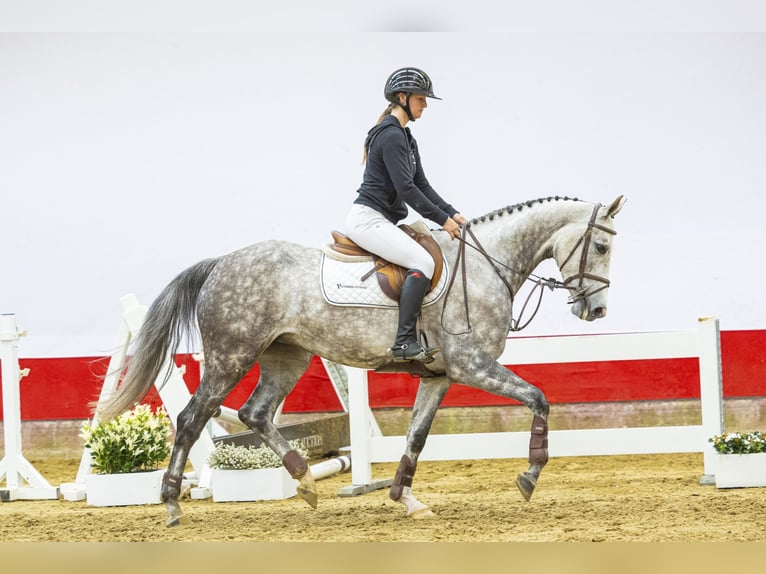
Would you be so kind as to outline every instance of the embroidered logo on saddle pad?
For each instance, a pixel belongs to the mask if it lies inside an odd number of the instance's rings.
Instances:
[[[374,268],[374,263],[372,257],[358,256],[341,261],[323,253],[321,258],[320,269],[321,286],[323,295],[327,302],[334,305],[387,308],[398,308],[398,302],[392,299],[384,293],[374,273],[370,274],[370,270]],[[438,284],[424,297],[423,308],[437,301],[443,293],[446,287],[448,276],[448,269],[445,262]]]

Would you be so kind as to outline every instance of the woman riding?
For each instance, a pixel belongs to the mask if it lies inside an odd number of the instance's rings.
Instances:
[[[424,297],[434,273],[434,263],[430,254],[413,239],[397,227],[397,223],[407,216],[409,206],[422,216],[438,224],[454,239],[460,235],[460,226],[467,223],[466,218],[436,193],[427,180],[423,170],[417,144],[406,124],[420,118],[427,105],[427,98],[442,99],[435,96],[430,78],[423,70],[411,67],[395,70],[385,83],[384,95],[389,104],[366,137],[364,154],[365,168],[362,183],[345,223],[346,235],[364,249],[408,270],[401,293],[397,334],[391,350],[394,362],[421,361],[425,363],[433,361],[438,349],[422,347],[417,338],[416,325]]]

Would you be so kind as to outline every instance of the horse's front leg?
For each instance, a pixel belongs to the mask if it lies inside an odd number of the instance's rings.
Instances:
[[[547,413],[543,415],[534,414],[532,424],[528,459],[530,466],[527,471],[519,474],[516,480],[516,484],[525,500],[529,501],[533,493],[542,470],[548,460],[548,434]]]
[[[440,404],[450,385],[449,380],[445,377],[421,379],[415,401],[411,421],[407,436],[407,445],[405,453],[401,459],[390,489],[390,498],[405,505],[409,517],[417,519],[431,517],[433,514],[427,506],[416,499],[412,493],[412,482],[416,470],[418,458],[424,446],[434,418]]]
[[[516,484],[525,500],[529,501],[533,493],[542,470],[548,460],[548,423],[549,405],[542,391],[524,380],[502,365],[493,360],[487,360],[478,368],[475,362],[466,370],[455,369],[450,374],[453,380],[508,398],[516,400],[526,405],[533,412],[533,417],[529,447],[528,470],[518,475]],[[475,357],[474,361],[478,361],[480,357]]]

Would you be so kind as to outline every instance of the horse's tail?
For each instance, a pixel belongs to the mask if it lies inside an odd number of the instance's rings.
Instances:
[[[155,382],[167,358],[174,357],[182,341],[188,337],[195,325],[197,299],[203,285],[218,262],[218,259],[206,259],[183,271],[168,284],[149,308],[139,333],[133,342],[134,351],[129,360],[127,371],[118,388],[105,402],[98,405],[98,416],[103,420],[109,420],[132,408],[135,404],[146,396]],[[169,377],[173,364],[170,360],[163,384]]]

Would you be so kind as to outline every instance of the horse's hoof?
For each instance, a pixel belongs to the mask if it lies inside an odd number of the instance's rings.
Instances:
[[[416,510],[409,514],[409,518],[416,520],[428,519],[435,516],[433,512],[428,508],[428,507]]]
[[[304,487],[299,486],[297,490],[300,497],[310,505],[314,509],[316,509],[318,504],[318,493],[314,490],[310,490]]]
[[[183,513],[176,499],[172,501],[166,501],[166,509],[168,514],[168,518],[166,524],[169,527],[176,526],[180,524]]]
[[[536,486],[536,479],[527,473],[526,472],[518,475],[516,480],[516,484],[519,490],[526,501],[530,500]]]

